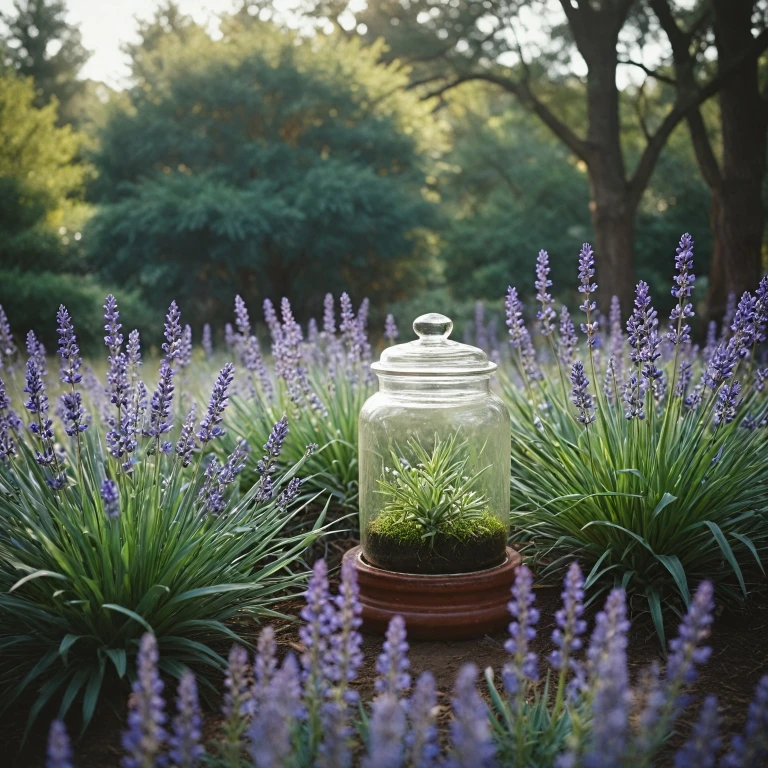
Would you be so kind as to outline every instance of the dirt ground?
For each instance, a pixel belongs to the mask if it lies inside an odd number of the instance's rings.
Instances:
[[[759,678],[768,672],[768,595],[764,591],[741,610],[723,613],[717,617],[710,642],[713,648],[712,657],[702,670],[693,692],[697,703],[705,694],[715,693],[719,699],[727,739],[742,728],[747,707]],[[469,641],[413,641],[410,652],[411,671],[415,677],[424,670],[431,670],[437,679],[445,719],[455,675],[463,664],[472,661],[482,670],[489,666],[498,672],[508,658],[504,648],[505,634]],[[74,746],[77,768],[118,768],[120,764],[120,735],[126,704],[118,702],[116,710],[107,705],[100,706],[92,726]],[[19,705],[0,725],[0,765],[16,768],[39,768],[44,765],[45,727],[36,728],[23,751],[19,753],[19,740],[24,727],[26,707]],[[633,675],[653,660],[659,658],[659,646],[650,622],[642,615],[634,619],[630,636],[629,656]],[[550,635],[554,625],[554,613],[560,604],[559,588],[537,588],[537,604],[542,614],[534,647],[543,660],[551,649]],[[365,663],[356,685],[364,699],[373,693],[376,659],[382,643],[381,637],[366,635],[364,641]],[[280,650],[301,651],[296,625],[283,622],[278,628]],[[214,737],[216,730],[216,717],[214,713],[207,718],[206,736]],[[294,602],[281,607],[286,614],[297,615],[301,604]],[[697,708],[695,704],[689,716],[695,718]],[[251,639],[258,634],[255,627]]]

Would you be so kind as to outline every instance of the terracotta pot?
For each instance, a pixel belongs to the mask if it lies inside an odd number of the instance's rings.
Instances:
[[[522,556],[507,546],[505,562],[498,566],[485,570],[461,574],[435,575],[405,574],[376,568],[363,560],[361,547],[357,546],[344,554],[344,561],[351,560],[356,567],[362,607],[363,630],[383,633],[392,617],[400,614],[405,620],[409,638],[422,639],[469,639],[504,630],[511,620],[507,605],[511,598],[510,591]]]

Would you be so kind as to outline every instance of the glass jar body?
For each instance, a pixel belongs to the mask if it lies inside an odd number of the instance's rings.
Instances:
[[[509,521],[510,475],[510,416],[505,404],[489,390],[489,375],[458,378],[379,375],[380,389],[362,407],[359,426],[360,492],[360,525],[363,556],[374,566],[407,573],[462,573],[498,566],[505,558]]]

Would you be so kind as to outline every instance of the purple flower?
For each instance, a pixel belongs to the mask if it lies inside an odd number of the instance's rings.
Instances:
[[[248,310],[246,304],[239,294],[235,296],[235,316],[236,324],[241,340],[246,339],[251,335],[251,328]]]
[[[477,690],[477,667],[472,663],[463,665],[458,674],[452,700],[452,711],[453,717],[450,725],[451,745],[451,755],[445,766],[452,768],[482,768],[495,765],[495,748],[488,719],[488,709]]]
[[[149,427],[147,431],[148,436],[158,438],[170,430],[172,426],[172,405],[174,388],[173,381],[174,371],[166,358],[161,364],[159,381],[152,397],[150,406]]]
[[[698,721],[694,726],[691,735],[686,743],[676,754],[674,760],[674,768],[715,768],[717,756],[722,742],[719,736],[719,720],[717,699],[713,696],[708,696],[703,703]]]
[[[375,687],[378,692],[392,694],[396,696],[408,689],[410,685],[410,676],[407,671],[410,663],[407,657],[408,647],[405,622],[401,616],[395,616],[390,620],[387,631],[382,653],[379,655],[376,668],[379,675],[376,680]]]
[[[177,360],[180,367],[185,368],[190,365],[193,350],[192,333],[191,326],[188,324],[184,326],[179,343]]]
[[[298,632],[305,649],[301,659],[306,695],[316,703],[325,700],[328,683],[326,675],[326,668],[329,640],[335,625],[335,609],[330,599],[327,575],[327,567],[324,560],[318,560],[314,566],[305,595],[306,605],[301,612],[301,618],[305,622]]]
[[[285,488],[278,496],[276,501],[276,505],[281,508],[285,509],[299,496],[301,487],[303,483],[302,478],[295,477],[290,480]]]
[[[514,348],[519,347],[527,334],[523,318],[523,307],[516,289],[510,286],[505,301],[506,324],[509,328],[510,346]]]
[[[573,358],[578,342],[573,322],[566,306],[564,304],[561,309],[560,322],[560,342],[558,348],[558,355],[561,363],[566,367],[570,367],[573,362]]]
[[[733,421],[736,416],[736,410],[741,402],[740,396],[741,390],[741,385],[738,380],[734,380],[724,385],[719,391],[714,413],[714,423],[717,427],[721,424],[727,424]]]
[[[394,693],[384,693],[375,700],[372,706],[368,752],[362,763],[363,768],[400,768],[403,764],[403,740],[406,733],[406,717],[402,704]]]
[[[51,722],[48,738],[46,768],[73,768],[71,748],[65,725],[61,720],[57,719]]]
[[[145,633],[141,638],[137,662],[137,677],[132,687],[132,694],[129,700],[128,729],[122,736],[122,745],[127,754],[123,759],[123,768],[152,768],[163,765],[165,761],[159,754],[166,735],[164,727],[167,718],[164,711],[165,703],[162,696],[163,684],[158,675],[158,650],[155,638],[151,633]]]
[[[205,751],[200,743],[202,720],[199,707],[197,687],[194,674],[189,670],[185,670],[181,677],[178,685],[176,703],[177,713],[173,720],[172,727],[172,732],[168,740],[171,748],[169,755],[173,765],[179,768],[192,768],[198,764]]]
[[[749,707],[746,725],[743,734],[734,736],[732,740],[732,748],[729,754],[724,757],[723,764],[724,768],[757,768],[765,765],[768,760],[768,675],[761,678],[758,684],[755,696]]]
[[[264,447],[265,454],[256,466],[260,475],[259,488],[257,495],[258,500],[265,501],[272,497],[272,476],[275,470],[275,465],[280,455],[282,447],[289,433],[288,418],[284,415],[274,426]]]
[[[12,360],[17,350],[8,320],[1,304],[0,306],[0,363],[4,357],[8,361]]]
[[[44,380],[47,376],[46,357],[46,351],[44,346],[37,338],[34,332],[30,330],[27,335],[26,344],[28,355],[34,358],[41,376]]]
[[[535,287],[537,291],[536,300],[540,302],[542,308],[537,313],[537,317],[540,321],[542,334],[549,337],[554,331],[554,321],[556,317],[556,313],[554,309],[554,301],[548,290],[552,283],[548,276],[550,272],[548,253],[544,250],[540,250],[537,259]]]
[[[336,332],[334,299],[332,293],[327,293],[324,298],[323,327],[323,333],[326,338],[334,337]]]
[[[596,615],[595,624],[586,658],[591,682],[600,676],[601,666],[614,648],[626,647],[626,634],[629,628],[629,622],[626,617],[626,596],[623,589],[613,589],[609,594],[603,609]]]
[[[128,398],[130,386],[128,377],[127,358],[123,352],[109,357],[110,366],[107,373],[107,386],[105,390],[110,402],[117,407],[118,411],[124,408],[128,405]]]
[[[686,233],[682,237],[676,252],[675,262],[677,269],[677,273],[674,278],[676,286],[672,288],[672,295],[679,300],[670,314],[670,332],[668,336],[670,343],[677,345],[690,341],[690,326],[684,321],[694,316],[692,303],[683,301],[692,294],[695,276],[692,272],[693,266],[693,241],[690,235]]]
[[[417,679],[412,696],[407,703],[407,711],[410,724],[410,728],[405,740],[409,763],[420,768],[432,768],[436,763],[439,752],[435,712],[437,708],[437,688],[434,678],[430,672],[424,672]]]
[[[679,365],[677,379],[674,391],[674,396],[678,398],[685,398],[687,395],[687,390],[692,378],[692,363],[684,359]]]
[[[211,327],[209,323],[205,323],[203,326],[202,335],[202,347],[207,358],[211,358],[213,355],[213,348]]]
[[[758,300],[748,292],[744,292],[738,304],[731,327],[732,334],[727,345],[734,350],[735,357],[744,358],[756,343],[760,334],[757,327],[758,317]]]
[[[700,645],[709,635],[714,607],[712,583],[704,580],[698,588],[679,629],[678,637],[670,642],[670,652],[668,659],[666,676],[668,684],[677,688],[691,684],[696,678],[695,666],[704,663],[709,657],[712,648]]]
[[[399,336],[399,332],[393,316],[392,314],[388,314],[385,319],[384,336],[387,341],[392,345]]]
[[[236,644],[231,647],[228,659],[227,673],[225,679],[225,693],[223,703],[222,712],[225,718],[231,721],[237,721],[248,713],[251,682],[247,650]]]
[[[106,297],[104,308],[105,312],[104,317],[106,334],[104,338],[105,344],[110,351],[110,356],[115,357],[119,354],[123,341],[123,337],[119,330],[123,327],[119,322],[119,313],[116,300],[112,294]]]
[[[597,320],[591,321],[590,315],[596,308],[596,304],[591,298],[591,294],[597,290],[598,285],[592,282],[595,272],[593,251],[589,243],[584,243],[579,255],[579,273],[580,285],[578,290],[585,295],[584,301],[578,308],[587,315],[587,322],[581,325],[581,331],[587,335],[587,342],[590,347],[595,346],[598,324]]]
[[[523,369],[527,376],[532,380],[539,380],[543,379],[543,374],[538,366],[536,355],[536,351],[533,342],[527,329],[524,329],[523,339],[520,348],[520,356]]]
[[[518,569],[512,589],[513,600],[507,605],[514,619],[509,626],[510,639],[505,642],[505,650],[514,656],[512,663],[505,665],[502,674],[506,690],[511,695],[524,696],[529,681],[536,682],[538,678],[537,655],[529,649],[530,642],[535,638],[536,632],[534,628],[539,619],[539,611],[533,607],[535,599],[533,592],[533,578],[530,570],[523,564]]]
[[[27,363],[26,374],[26,385],[23,391],[30,396],[24,404],[29,413],[37,416],[37,420],[30,423],[29,429],[39,440],[42,448],[36,452],[37,463],[44,467],[51,466],[56,461],[53,449],[53,441],[54,435],[52,422],[47,416],[49,405],[44,383],[35,357],[30,357]]]
[[[61,396],[61,401],[63,409],[63,417],[65,432],[71,437],[78,435],[87,429],[86,415],[82,406],[81,393],[76,391],[65,394]]]
[[[207,411],[201,423],[197,436],[201,443],[205,445],[213,439],[225,435],[226,431],[218,425],[222,422],[224,412],[228,404],[228,389],[234,379],[233,372],[234,368],[232,363],[227,363],[221,370],[214,385],[210,399]]]
[[[595,419],[593,402],[591,394],[587,390],[589,382],[585,374],[582,362],[577,360],[572,367],[571,376],[572,390],[571,395],[572,401],[577,408],[578,412],[577,421],[586,426],[592,423]]]
[[[235,346],[237,338],[237,335],[235,334],[231,323],[225,323],[225,344],[229,349]]]
[[[766,337],[766,327],[768,324],[768,275],[762,277],[756,292],[757,301],[755,323],[755,338],[758,343],[765,341]]]
[[[584,582],[578,563],[573,562],[569,568],[564,583],[564,588],[562,593],[563,607],[555,613],[557,628],[553,631],[552,639],[557,649],[550,654],[549,661],[556,670],[570,669],[574,674],[577,684],[583,683],[581,666],[574,657],[574,653],[582,647],[581,635],[586,631],[586,623],[581,617],[584,610],[583,602],[584,596],[583,586]]]
[[[349,725],[346,707],[342,707],[334,702],[329,702],[323,707],[321,724],[322,740],[319,747],[316,765],[320,768],[351,768],[351,737],[353,732]]]
[[[704,380],[707,386],[715,391],[726,380],[731,377],[737,361],[735,349],[731,344],[725,345],[721,344],[715,350],[710,360],[704,376]]]
[[[263,706],[257,710],[248,731],[248,751],[256,768],[270,768],[287,764],[291,751],[292,744],[291,739],[293,727],[300,709],[301,691],[298,666],[295,657],[288,653],[281,667],[270,682],[263,698]]]
[[[272,681],[277,671],[276,645],[274,629],[270,626],[266,626],[260,634],[257,643],[257,651],[254,658],[254,680],[250,702],[253,713],[258,713],[262,706],[266,704],[271,688]]]
[[[138,330],[134,330],[129,333],[127,347],[126,345],[127,368],[131,387],[135,388],[139,375],[142,362],[140,340],[140,335]]]
[[[194,402],[189,411],[186,419],[182,427],[175,449],[178,456],[180,457],[183,467],[188,467],[191,462],[193,452],[198,448],[195,436],[194,429],[196,417],[197,407]]]
[[[15,455],[17,450],[12,434],[13,426],[13,420],[12,411],[10,408],[10,399],[7,394],[4,382],[0,377],[0,462],[4,461]]]
[[[166,340],[161,346],[166,355],[165,360],[169,366],[174,360],[178,359],[181,353],[181,345],[182,331],[180,321],[180,312],[175,301],[171,301],[166,318],[164,335]]]
[[[117,484],[109,478],[105,478],[100,487],[100,494],[104,504],[104,509],[106,516],[110,519],[116,519],[120,513],[120,507],[119,490]]]
[[[657,313],[651,305],[651,299],[647,283],[640,281],[636,289],[635,308],[627,323],[628,341],[630,348],[630,359],[639,366],[642,364],[642,377],[649,384],[654,380],[660,377],[661,371],[655,366],[655,362],[661,355],[659,348],[661,339],[656,329],[658,325]]]
[[[82,362],[79,349],[70,316],[64,305],[60,305],[57,315],[59,342],[59,354],[62,360],[61,377],[62,382],[72,385],[80,383],[82,377],[78,372]]]

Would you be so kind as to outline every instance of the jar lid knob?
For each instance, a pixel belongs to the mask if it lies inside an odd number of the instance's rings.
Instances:
[[[435,340],[447,339],[453,329],[453,323],[451,319],[444,315],[437,313],[428,313],[417,318],[413,323],[413,330],[420,339]]]

